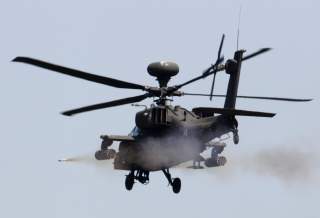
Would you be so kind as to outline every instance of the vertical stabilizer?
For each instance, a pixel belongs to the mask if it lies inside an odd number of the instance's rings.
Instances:
[[[235,107],[238,89],[239,81],[240,77],[241,65],[243,54],[246,50],[239,50],[235,52],[233,60],[228,60],[226,63],[226,73],[230,75],[228,85],[225,103],[224,108],[234,109]]]

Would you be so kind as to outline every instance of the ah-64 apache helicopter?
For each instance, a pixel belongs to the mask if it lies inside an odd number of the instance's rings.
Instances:
[[[125,89],[137,89],[147,92],[144,94],[79,108],[63,112],[62,114],[68,116],[89,111],[139,102],[147,98],[156,98],[155,103],[136,114],[135,120],[136,124],[133,130],[128,136],[106,135],[101,136],[102,140],[101,149],[95,153],[96,160],[114,159],[114,169],[130,171],[125,180],[125,186],[127,190],[131,190],[136,180],[146,185],[149,181],[149,172],[162,170],[172,188],[174,193],[179,193],[181,188],[181,179],[172,177],[168,169],[184,162],[193,161],[193,169],[202,168],[199,162],[204,162],[206,167],[212,167],[223,166],[226,162],[226,158],[218,155],[224,150],[225,143],[209,143],[214,139],[228,133],[232,133],[235,145],[239,142],[237,116],[272,117],[276,114],[271,113],[243,110],[239,110],[235,108],[237,98],[244,98],[289,101],[308,101],[312,99],[300,99],[252,96],[237,96],[238,87],[242,62],[270,50],[270,48],[264,48],[246,56],[244,50],[236,50],[233,59],[229,59],[223,64],[224,58],[221,54],[224,38],[223,34],[220,44],[216,62],[206,69],[201,75],[181,84],[172,86],[167,85],[171,77],[177,75],[179,71],[178,65],[172,62],[164,61],[152,63],[148,66],[147,70],[150,75],[156,77],[160,87],[154,87],[132,83],[68,68],[27,57],[17,57],[12,61],[26,63],[71,76],[110,86]],[[184,95],[201,96],[218,97],[225,97],[224,108],[197,107],[190,111],[182,107],[169,105],[169,97],[184,96]],[[205,78],[213,74],[213,80],[210,94],[186,93],[179,90],[189,84]],[[229,76],[229,80],[226,95],[213,95],[216,74],[224,70]],[[207,149],[211,149],[211,156],[205,160],[200,154]],[[120,141],[118,152],[109,148],[114,141]]]

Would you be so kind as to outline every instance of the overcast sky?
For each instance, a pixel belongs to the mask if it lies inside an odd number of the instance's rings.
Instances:
[[[138,214],[142,217],[224,217],[228,218],[257,217],[261,218],[280,217],[298,218],[303,217],[318,218],[320,214],[318,205],[320,193],[319,188],[319,97],[320,5],[319,1],[265,0],[260,1],[238,0],[217,1],[213,0],[161,0],[126,0],[110,1],[58,0],[54,1],[36,0],[2,0],[0,4],[0,82],[1,111],[0,136],[0,217],[125,217]],[[181,167],[172,170],[173,176],[182,178],[182,189],[179,195],[174,195],[162,173],[152,173],[148,187],[137,183],[131,192],[127,192],[124,187],[125,171],[113,171],[111,162],[98,163],[87,160],[86,155],[92,155],[100,146],[100,134],[127,134],[134,126],[134,114],[141,109],[129,105],[83,114],[69,118],[58,114],[63,110],[114,99],[142,94],[138,91],[117,89],[61,75],[35,67],[10,62],[15,56],[28,56],[102,75],[148,85],[157,85],[156,81],[146,73],[146,67],[151,61],[172,60],[180,65],[180,74],[171,80],[170,84],[179,83],[198,75],[216,59],[217,51],[222,33],[226,34],[223,52],[226,58],[232,57],[236,46],[238,15],[240,4],[242,8],[240,31],[240,47],[252,52],[262,47],[273,47],[272,51],[243,64],[238,94],[306,98],[314,98],[314,102],[302,103],[270,102],[254,100],[238,100],[237,107],[241,109],[266,111],[278,113],[274,118],[238,118],[239,124],[240,144],[235,146],[230,139],[225,152],[228,162],[226,167],[194,171]],[[190,109],[199,106],[223,106],[223,99],[216,99],[212,102],[203,97],[175,98],[175,103]],[[209,93],[211,78],[187,86],[183,91]],[[222,72],[217,78],[216,94],[225,94],[228,77]],[[58,163],[58,158],[81,156],[83,161],[72,163]],[[142,102],[148,105],[153,102],[149,99]]]

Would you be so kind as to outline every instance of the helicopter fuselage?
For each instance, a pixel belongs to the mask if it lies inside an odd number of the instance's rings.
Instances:
[[[207,143],[214,138],[218,137],[233,130],[232,122],[229,122],[228,118],[223,116],[203,116],[187,110],[178,106],[156,106],[137,113],[136,118],[136,126],[131,135],[134,139],[133,141],[122,141],[119,146],[119,151],[115,158],[114,165],[115,169],[129,170],[136,169],[141,169],[147,171],[155,171],[169,168],[184,162],[196,159],[207,147]]]
[[[235,51],[233,59],[228,59],[225,63],[221,52],[225,36],[223,35],[220,43],[217,60],[206,69],[198,76],[179,84],[167,86],[170,78],[179,74],[179,67],[176,63],[169,61],[162,61],[149,64],[147,70],[150,75],[156,77],[160,87],[155,87],[133,83],[65,67],[29,57],[15,57],[13,61],[32,65],[70,76],[117,88],[143,90],[144,94],[86,106],[65,111],[61,114],[69,116],[85,112],[140,102],[148,98],[153,98],[157,105],[136,113],[136,128],[127,136],[106,135],[101,136],[102,140],[101,149],[95,153],[96,160],[105,160],[114,159],[114,168],[117,169],[130,171],[125,180],[125,186],[127,190],[131,190],[136,180],[143,184],[147,184],[149,180],[149,171],[162,170],[172,188],[174,193],[180,193],[181,183],[180,178],[172,178],[168,168],[190,160],[194,160],[192,168],[197,169],[203,168],[199,162],[204,161],[205,167],[225,166],[226,158],[220,155],[224,148],[223,143],[210,145],[209,141],[232,131],[234,144],[239,143],[237,116],[266,117],[272,117],[276,114],[264,112],[243,110],[236,109],[236,98],[243,98],[292,101],[309,101],[313,99],[295,99],[271,97],[247,96],[238,96],[238,89],[242,62],[270,50],[270,48],[264,48],[243,57],[245,50],[239,50]],[[194,96],[209,96],[211,101],[213,96],[225,97],[225,102],[223,108],[201,107],[195,108],[191,111],[178,106],[168,106],[168,98],[185,95]],[[206,78],[211,75],[213,76],[210,94],[192,93],[185,93],[180,90],[187,85]],[[214,95],[214,87],[216,74],[224,70],[229,76],[227,91],[226,95]],[[212,147],[210,158],[205,159],[200,155],[207,147]],[[120,141],[119,150],[109,149],[113,141]]]

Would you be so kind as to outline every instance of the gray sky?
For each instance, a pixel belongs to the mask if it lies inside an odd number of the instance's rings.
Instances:
[[[0,144],[1,148],[0,163],[0,217],[123,217],[142,212],[141,217],[161,217],[168,216],[191,217],[201,216],[208,217],[306,217],[314,218],[319,217],[319,153],[317,137],[319,130],[319,67],[320,34],[319,27],[319,1],[266,0],[262,1],[237,0],[215,1],[203,0],[195,1],[187,0],[83,1],[3,0],[0,4],[0,21],[1,27],[0,54],[1,82],[0,87],[1,105]],[[126,134],[134,127],[134,115],[139,109],[126,106],[84,114],[70,118],[61,116],[58,112],[75,107],[142,93],[137,91],[116,89],[57,74],[30,66],[9,62],[16,56],[20,55],[33,57],[99,74],[144,84],[155,85],[156,81],[146,73],[146,67],[151,61],[172,60],[179,64],[181,72],[171,83],[179,83],[198,75],[215,60],[218,46],[222,33],[227,34],[223,51],[225,57],[232,57],[236,44],[236,34],[239,6],[242,5],[240,47],[250,52],[262,47],[273,47],[273,51],[244,63],[240,81],[239,94],[296,97],[313,97],[315,101],[308,103],[267,102],[250,100],[238,100],[237,107],[243,109],[276,112],[277,116],[272,119],[239,118],[240,144],[235,146],[230,141],[225,153],[229,163],[225,168],[196,171],[179,168],[172,170],[173,176],[179,176],[183,183],[181,194],[173,195],[162,173],[151,173],[151,183],[147,186],[137,184],[129,194],[124,188],[125,172],[112,170],[111,162],[97,164],[89,161],[61,164],[56,160],[63,157],[92,154],[100,147],[99,134]],[[175,100],[175,104],[180,104],[190,109],[196,106],[223,106],[223,100],[210,101],[206,98],[185,97]],[[274,171],[278,166],[259,165],[264,158],[259,155],[271,152],[275,161],[296,175],[285,177],[283,171]],[[208,93],[212,78],[188,86],[183,91]],[[225,93],[227,76],[222,74],[217,77],[217,93]],[[292,169],[280,158],[291,156],[296,167]]]

